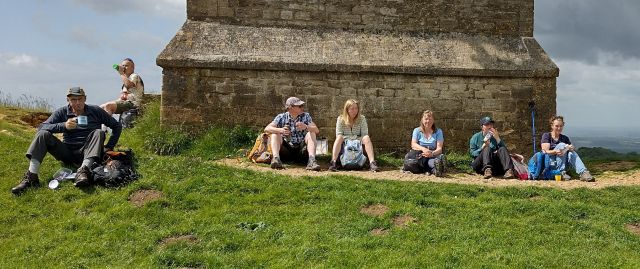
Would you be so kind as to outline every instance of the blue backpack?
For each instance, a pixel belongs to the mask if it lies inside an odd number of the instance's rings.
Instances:
[[[531,158],[528,163],[528,174],[529,179],[533,180],[540,179],[553,179],[555,174],[560,174],[560,171],[556,169],[556,167],[551,165],[551,160],[550,156],[541,152],[536,152]]]
[[[362,144],[360,140],[345,140],[343,147],[343,153],[340,157],[340,161],[343,168],[348,169],[362,169],[367,161],[367,157],[363,153]]]

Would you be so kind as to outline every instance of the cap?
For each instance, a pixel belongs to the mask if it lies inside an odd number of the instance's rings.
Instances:
[[[300,106],[306,103],[300,99],[296,97],[290,97],[286,100],[285,104],[285,108],[288,108],[292,106]]]
[[[78,87],[73,87],[68,90],[68,91],[67,97],[74,95],[75,96],[86,96],[84,90],[82,88]]]
[[[480,121],[481,125],[485,125],[490,123],[493,124],[495,123],[492,119],[491,117],[487,116],[480,119]]]

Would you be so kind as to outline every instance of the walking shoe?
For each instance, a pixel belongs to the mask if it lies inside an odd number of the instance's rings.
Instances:
[[[595,182],[595,178],[591,175],[589,171],[587,170],[580,174],[580,179],[581,181],[590,182]]]
[[[563,180],[566,181],[571,180],[571,176],[567,174],[567,172],[566,171],[562,171],[561,174]]]
[[[484,171],[484,179],[488,179],[492,177],[492,170],[489,166],[489,168],[486,168]]]
[[[279,157],[273,157],[272,161],[271,159],[270,167],[273,169],[284,169],[283,165]]]
[[[507,169],[509,170],[506,170],[504,175],[503,178],[506,179],[510,179],[514,178],[513,170],[511,169]]]
[[[444,174],[445,167],[444,162],[445,161],[439,158],[436,158],[434,161],[434,168],[432,173],[437,177],[442,177]]]
[[[328,170],[334,172],[338,171],[337,165],[335,161],[331,161]]]
[[[319,171],[320,171],[320,167],[317,163],[317,162],[314,158],[310,158],[306,167],[306,170]]]
[[[90,169],[86,166],[82,166],[77,170],[76,175],[74,181],[74,186],[79,187],[87,186],[91,184],[92,180],[92,173]]]
[[[370,171],[375,172],[379,172],[380,170],[376,162],[377,161],[374,161],[370,162]]]
[[[18,195],[25,191],[27,188],[32,187],[39,187],[40,185],[38,175],[27,171],[23,177],[23,178],[20,183],[10,190],[13,194]]]

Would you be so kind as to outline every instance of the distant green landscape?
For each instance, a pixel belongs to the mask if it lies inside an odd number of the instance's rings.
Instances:
[[[0,202],[5,208],[0,214],[0,267],[25,268],[77,268],[100,267],[135,268],[478,268],[640,268],[640,236],[635,229],[640,229],[640,186],[566,190],[551,188],[517,187],[498,188],[454,184],[373,180],[341,175],[319,177],[287,176],[222,166],[212,161],[227,157],[240,157],[255,139],[256,129],[215,127],[205,130],[163,127],[159,123],[159,103],[150,103],[134,129],[125,129],[119,147],[134,149],[141,179],[118,189],[95,187],[80,190],[67,181],[56,192],[43,186],[16,197],[9,191],[21,178],[28,165],[24,155],[35,130],[21,124],[17,117],[30,111],[0,107],[0,147],[5,151],[0,162]],[[589,162],[607,162],[613,160],[639,162],[636,154],[618,154],[599,148],[580,148],[580,155]],[[41,182],[45,184],[61,165],[48,155],[41,170]],[[382,162],[389,169],[399,165],[399,159],[386,155]],[[140,192],[157,194],[147,202],[133,203]],[[454,164],[456,169],[464,169],[465,157],[463,153]]]

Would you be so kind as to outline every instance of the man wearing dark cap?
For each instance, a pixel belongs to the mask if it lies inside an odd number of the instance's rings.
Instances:
[[[121,125],[105,111],[98,106],[85,104],[86,100],[86,95],[83,89],[79,87],[73,87],[68,90],[67,97],[68,105],[57,109],[46,121],[41,124],[35,137],[25,155],[29,160],[29,167],[21,182],[10,191],[16,195],[21,193],[30,187],[39,187],[39,179],[38,175],[40,166],[47,152],[51,154],[58,160],[66,164],[79,167],[73,184],[79,187],[88,185],[92,183],[91,167],[101,159],[106,134],[101,129],[102,123],[112,129],[112,134],[104,149],[109,150],[113,149],[118,141],[121,131]],[[64,138],[61,142],[53,133],[62,133]]]
[[[494,121],[489,117],[483,117],[480,121],[481,127],[481,131],[473,135],[470,140],[470,153],[473,158],[472,167],[479,174],[483,174],[485,179],[488,179],[496,175],[503,175],[503,178],[513,178],[513,165],[507,149],[504,142],[501,138],[498,131],[494,127]]]
[[[285,103],[286,112],[277,115],[271,123],[265,127],[265,132],[270,134],[270,140],[273,156],[271,164],[271,168],[276,169],[283,169],[282,160],[302,162],[307,161],[306,170],[320,171],[320,167],[315,158],[316,140],[316,136],[320,131],[313,121],[309,113],[303,111],[305,102],[296,97],[289,97]]]

